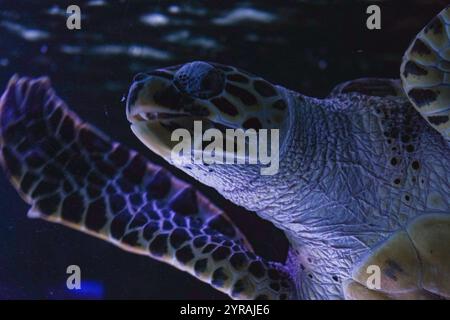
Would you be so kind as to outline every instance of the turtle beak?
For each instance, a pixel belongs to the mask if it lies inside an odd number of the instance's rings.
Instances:
[[[174,129],[173,124],[183,127],[189,127],[194,118],[189,114],[182,112],[183,102],[181,95],[173,85],[170,79],[149,74],[138,74],[134,79],[129,91],[126,103],[126,116],[131,125],[131,130],[139,139],[144,144],[150,149],[167,160],[170,160],[170,152],[176,143],[171,140],[171,135]]]
[[[135,103],[137,99],[137,95],[140,89],[140,85],[138,83],[134,82],[133,82],[129,90],[126,102],[126,114],[127,118],[130,123],[134,120],[134,113],[131,111],[134,111],[134,103]]]
[[[149,121],[158,113],[168,112],[168,108],[161,107],[154,99],[158,92],[161,92],[171,85],[170,81],[162,78],[147,76],[141,76],[144,74],[138,74],[135,78],[129,90],[126,105],[126,113],[128,121],[131,123],[142,121]]]

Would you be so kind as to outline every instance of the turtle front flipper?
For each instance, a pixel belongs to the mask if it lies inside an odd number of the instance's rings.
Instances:
[[[450,299],[450,214],[424,214],[411,221],[404,230],[398,231],[375,248],[359,263],[353,269],[352,279],[344,284],[344,295],[348,299]]]
[[[339,84],[334,87],[328,97],[336,96],[340,94],[357,93],[372,96],[377,96],[381,97],[390,96],[404,96],[403,90],[401,86],[400,80],[396,79],[378,78],[361,78],[352,80]]]
[[[442,134],[447,141],[450,142],[450,27],[450,5],[442,11],[419,33],[405,52],[401,66],[401,77],[403,86],[406,93],[412,103],[418,111],[428,122],[433,127]]]
[[[110,139],[74,114],[54,92],[47,78],[34,79],[13,77],[0,101],[0,161],[7,175],[24,200],[31,205],[29,216],[65,225],[100,238],[131,252],[149,256],[188,272],[234,298],[289,298],[293,296],[292,282],[285,267],[279,263],[269,262],[255,255],[245,239],[224,213],[191,186],[177,179],[164,169],[153,164],[137,153]]]

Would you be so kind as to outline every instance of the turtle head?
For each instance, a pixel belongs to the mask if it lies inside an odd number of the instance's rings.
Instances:
[[[273,85],[263,79],[232,67],[209,62],[196,61],[136,75],[129,91],[127,102],[127,117],[136,136],[150,149],[170,162],[170,152],[177,142],[171,141],[171,134],[176,129],[183,128],[192,132],[195,121],[201,121],[203,130],[211,128],[215,128],[223,132],[227,129],[265,129],[280,128],[286,118],[287,106],[280,92],[280,88]]]

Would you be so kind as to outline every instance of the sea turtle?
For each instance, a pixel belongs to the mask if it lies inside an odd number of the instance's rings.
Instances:
[[[137,75],[129,91],[126,110],[133,132],[152,150],[170,162],[170,131],[176,127],[189,128],[195,118],[221,130],[228,128],[275,128],[280,130],[280,168],[276,175],[260,175],[259,165],[175,164],[201,182],[218,190],[225,198],[252,211],[284,231],[290,243],[288,259],[284,264],[268,261],[256,255],[242,233],[234,225],[225,213],[192,187],[123,145],[113,141],[73,113],[51,88],[48,78],[29,79],[13,76],[0,102],[1,163],[11,181],[26,202],[32,206],[27,215],[62,224],[108,241],[126,250],[163,261],[189,273],[237,299],[342,299],[431,299],[450,298],[450,111],[449,57],[450,7],[447,7],[419,33],[405,53],[401,68],[401,81],[389,79],[360,79],[341,84],[325,99],[307,97],[230,66],[198,61]]]

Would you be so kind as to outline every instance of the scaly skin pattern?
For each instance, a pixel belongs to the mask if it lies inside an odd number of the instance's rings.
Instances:
[[[405,227],[409,220],[420,215],[433,213],[450,214],[450,149],[442,136],[427,124],[406,99],[401,97],[374,97],[357,94],[341,95],[331,99],[322,100],[307,98],[289,91],[291,115],[294,119],[287,138],[288,144],[284,146],[280,169],[280,176],[270,182],[272,198],[263,204],[253,203],[250,207],[285,231],[292,244],[290,259],[291,269],[296,271],[298,293],[300,298],[342,298],[341,282],[349,277],[353,265],[379,243],[395,232]],[[247,195],[237,195],[235,190],[231,198],[249,199]],[[266,195],[270,192],[266,189],[255,189]]]

